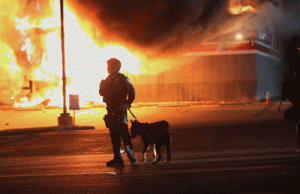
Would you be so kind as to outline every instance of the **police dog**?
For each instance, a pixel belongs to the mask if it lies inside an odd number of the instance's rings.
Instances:
[[[150,147],[151,143],[153,146],[153,164],[157,163],[161,160],[162,156],[160,150],[162,146],[165,146],[167,154],[167,162],[170,162],[171,158],[170,142],[171,138],[170,134],[168,131],[169,125],[167,121],[161,121],[153,123],[141,123],[136,120],[134,121],[131,120],[132,125],[131,128],[131,136],[132,140],[134,138],[138,135],[140,135],[142,140],[144,144],[144,147],[142,152],[143,156],[143,162],[146,162],[146,152]],[[158,153],[158,158],[156,158],[156,153]]]

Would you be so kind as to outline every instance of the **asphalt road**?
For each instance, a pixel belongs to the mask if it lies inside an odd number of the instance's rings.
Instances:
[[[242,161],[231,160],[227,158],[230,161],[220,161],[216,160],[210,161],[177,161],[168,165],[162,164],[155,166],[151,164],[140,164],[133,166],[127,163],[123,168],[108,168],[99,162],[91,161],[84,158],[73,158],[68,162],[61,162],[50,164],[41,164],[17,166],[9,166],[16,171],[23,171],[20,175],[12,174],[1,175],[1,193],[239,193],[244,192],[259,193],[263,192],[272,193],[284,193],[295,191],[299,183],[297,180],[299,176],[300,169],[298,164],[298,160],[292,157],[283,159],[266,159]],[[55,162],[58,158],[51,158]],[[104,160],[110,158],[103,156]]]
[[[0,185],[1,193],[242,193],[286,193],[296,191],[300,178],[299,154],[295,151],[298,146],[294,127],[287,124],[280,114],[275,106],[265,107],[248,106],[240,107],[211,107],[176,108],[168,109],[173,118],[163,118],[169,120],[171,125],[170,131],[172,136],[171,148],[172,152],[172,159],[170,163],[161,162],[156,165],[151,164],[151,152],[148,153],[148,161],[143,164],[141,152],[143,146],[140,137],[133,140],[133,145],[139,164],[131,165],[124,154],[125,165],[121,167],[106,167],[105,163],[112,158],[112,149],[109,136],[106,129],[86,130],[58,131],[56,127],[34,128],[19,130],[6,130],[0,132]],[[155,111],[159,115],[160,109],[147,108],[139,116],[141,118],[145,118]],[[179,122],[177,118],[193,118],[196,112],[202,117],[193,121]],[[220,115],[235,115],[227,118],[220,119]],[[29,111],[22,113],[25,115],[33,113]],[[156,116],[148,119],[157,120]],[[166,156],[163,152],[163,161]]]

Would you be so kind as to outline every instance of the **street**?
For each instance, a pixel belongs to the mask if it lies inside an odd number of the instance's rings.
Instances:
[[[40,160],[33,163],[15,167],[13,171],[24,171],[20,175],[1,175],[1,187],[3,193],[13,192],[14,193],[36,192],[41,193],[88,193],[92,192],[103,193],[197,193],[258,192],[286,193],[296,188],[297,184],[295,181],[299,176],[299,165],[296,164],[296,159],[289,158],[281,159],[273,159],[253,161],[237,161],[233,160],[223,161],[211,160],[213,161],[178,161],[167,165],[162,163],[156,166],[149,164],[140,164],[132,166],[127,162],[124,167],[110,168],[104,166],[102,161],[110,157],[102,157],[100,162],[99,159],[91,156],[65,157]]]
[[[127,155],[123,154],[125,165],[121,167],[106,167],[105,163],[112,158],[112,148],[108,131],[104,126],[101,115],[105,113],[95,109],[82,110],[77,116],[78,125],[96,126],[94,130],[78,130],[60,131],[53,121],[58,118],[49,118],[45,120],[44,125],[27,120],[32,114],[36,115],[36,120],[42,120],[44,114],[53,114],[58,110],[33,110],[21,111],[11,110],[2,112],[1,122],[5,123],[3,118],[14,114],[24,115],[24,117],[16,118],[10,117],[10,124],[4,126],[12,128],[0,131],[0,183],[1,193],[164,193],[239,193],[244,192],[259,193],[263,192],[274,193],[287,193],[297,188],[297,181],[300,177],[299,153],[295,151],[298,145],[294,126],[289,126],[283,117],[283,112],[289,107],[289,103],[283,104],[282,109],[278,112],[278,103],[267,106],[261,103],[249,105],[200,106],[137,107],[132,109],[135,114],[141,122],[152,122],[160,120],[167,120],[170,124],[172,159],[170,163],[165,163],[166,156],[163,150],[163,160],[156,165],[151,164],[152,156],[151,150],[147,152],[147,162],[143,163],[141,154],[143,146],[140,136],[132,141],[136,156],[139,161],[136,165],[130,165]],[[14,123],[23,122],[24,128],[16,129]],[[83,122],[89,118],[91,122]]]

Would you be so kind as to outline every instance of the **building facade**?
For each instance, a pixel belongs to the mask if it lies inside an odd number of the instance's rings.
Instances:
[[[262,101],[266,99],[266,93],[269,92],[270,99],[279,99],[281,94],[281,84],[284,79],[284,68],[281,62],[280,44],[275,30],[277,23],[269,19],[279,15],[277,11],[281,5],[280,1],[230,1],[231,5],[233,18],[242,17],[238,14],[247,14],[248,19],[243,19],[244,23],[240,23],[240,29],[244,29],[241,35],[235,30],[231,30],[229,33],[216,37],[214,41],[203,43],[187,51],[177,58],[185,58],[186,63],[159,74],[157,75],[148,75],[132,76],[131,79],[136,89],[136,102],[160,102],[183,101],[212,101],[216,102],[225,101],[247,102]],[[257,8],[261,6],[264,12],[258,13]],[[243,8],[247,8],[250,13],[242,12]]]
[[[206,45],[202,45],[181,57],[186,57],[189,62],[178,68],[175,68],[157,75],[143,75],[131,78],[136,90],[136,102],[161,102],[184,101],[212,101],[216,102],[225,101],[247,102],[260,101],[265,100],[267,90],[271,98],[279,98],[281,93],[281,85],[283,77],[279,52],[259,42],[252,42],[229,46],[222,51],[216,49],[220,46],[216,43]],[[206,48],[209,47],[211,51],[202,51]]]

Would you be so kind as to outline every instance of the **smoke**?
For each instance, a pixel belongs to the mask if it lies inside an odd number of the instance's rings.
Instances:
[[[201,32],[206,30],[210,25],[217,26],[222,20],[222,15],[226,14],[227,2],[222,0],[209,0],[201,1],[193,0],[189,1],[173,0],[162,0],[144,1],[126,0],[122,1],[116,0],[109,1],[93,0],[78,0],[78,3],[73,3],[69,6],[74,6],[77,13],[85,16],[89,20],[93,21],[94,24],[100,28],[96,31],[101,31],[102,35],[99,41],[107,40],[112,42],[116,39],[119,41],[124,41],[128,44],[152,50],[157,53],[166,53],[176,51],[178,47],[184,47],[187,39],[199,38]]]
[[[282,57],[281,62],[283,66],[285,69],[283,76],[284,81],[290,72],[290,64],[293,63],[291,55],[291,49],[296,49],[291,47],[292,43],[291,40],[293,36],[298,36],[299,39],[300,37],[300,15],[299,17],[300,2],[296,0],[290,0],[288,1],[284,1],[283,6],[283,10],[285,14],[284,18],[279,25],[280,25],[280,27],[278,33],[280,38]]]
[[[278,0],[258,0],[254,1],[238,0],[205,0],[201,1],[195,0],[160,0],[146,1],[124,0],[123,1],[115,0],[108,1],[102,0],[77,0],[77,3],[70,3],[70,6],[74,7],[75,12],[94,23],[95,33],[101,32],[101,36],[94,35],[98,41],[122,41],[129,45],[133,45],[152,53],[152,55],[165,55],[177,53],[191,48],[203,42],[219,41],[228,40],[235,32],[241,32],[247,37],[253,36],[253,30],[257,28],[265,31],[265,26],[270,26],[280,23],[281,27],[275,25],[280,34],[284,31],[291,30],[296,26],[288,26],[284,29],[282,26],[284,15],[292,11],[295,17],[297,8],[295,4],[299,7],[296,1],[284,1],[283,6],[277,6],[283,3]],[[242,13],[234,15],[228,11],[230,6],[245,7],[252,8]]]
[[[201,1],[195,0],[157,0],[147,1],[125,0],[112,0],[108,1],[104,0],[65,0],[65,2],[80,19],[83,23],[88,22],[92,24],[90,28],[91,35],[96,42],[100,45],[119,43],[145,51],[150,56],[156,56],[172,54],[189,49],[203,42],[230,40],[231,35],[237,32],[242,32],[245,37],[250,37],[256,27],[260,30],[264,30],[263,27],[275,24],[277,33],[282,41],[296,33],[299,26],[299,2],[295,0],[283,1],[282,10],[273,5],[278,5],[280,1],[270,0],[245,1],[241,0],[205,0]],[[35,40],[30,44],[34,45],[33,50],[40,50],[43,54],[43,48],[42,44],[44,36],[47,32],[39,29],[33,29],[24,33],[16,28],[16,23],[15,18],[25,18],[31,24],[38,26],[43,19],[53,16],[54,12],[58,12],[60,10],[52,10],[50,5],[54,0],[14,0],[10,1],[5,1],[0,7],[0,20],[2,24],[0,28],[0,41],[11,47],[16,53],[17,59],[27,70],[40,64],[42,56],[35,56],[33,59],[28,53],[24,52],[24,47],[28,39]],[[254,7],[257,12],[250,11],[236,15],[232,15],[229,11],[229,6],[250,6]]]
[[[90,23],[90,32],[93,39],[100,45],[112,45],[116,43],[141,50],[145,51],[149,57],[177,54],[204,42],[223,41],[232,39],[234,33],[241,32],[246,38],[253,36],[253,31],[256,27],[260,30],[264,30],[265,26],[276,24],[276,29],[280,37],[289,37],[289,34],[297,28],[297,22],[292,18],[299,18],[296,11],[300,4],[296,1],[284,1],[283,7],[284,11],[280,10],[275,5],[280,1],[270,0],[245,1],[241,0],[205,0],[201,1],[195,0],[157,0],[147,1],[125,0],[112,0],[108,1],[104,0],[64,0],[65,4],[76,14],[82,23]],[[39,50],[43,54],[43,48],[42,44],[44,36],[47,32],[40,29],[32,29],[24,33],[16,29],[16,22],[13,18],[25,18],[31,24],[38,26],[43,19],[53,16],[54,12],[58,12],[60,10],[52,10],[50,5],[54,0],[14,0],[6,1],[0,8],[0,20],[2,24],[0,28],[0,41],[10,46],[16,53],[17,59],[27,71],[39,65],[43,55],[35,55],[34,58],[28,53],[24,52],[26,45],[26,40],[30,39],[35,41],[30,43],[34,46],[33,50]],[[229,11],[229,6],[252,6],[257,12],[250,11],[236,15],[232,15]],[[6,10],[13,10],[9,14]]]
[[[296,0],[290,0],[288,1],[284,1],[283,8],[284,14],[285,12],[285,17],[280,24],[281,26],[280,35],[281,39],[283,42],[290,41],[291,37],[296,35],[299,36],[300,36],[300,17],[299,12],[300,6],[300,2]]]

